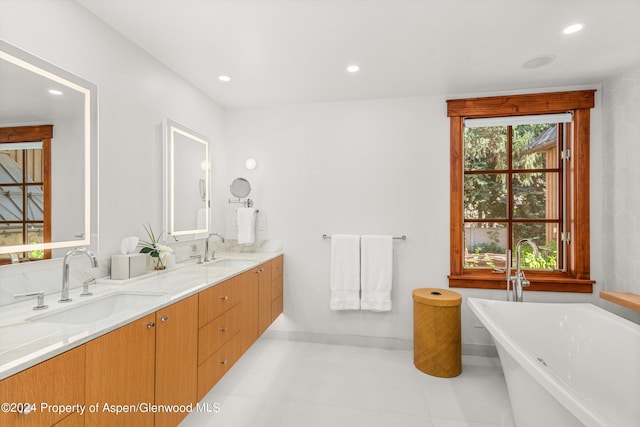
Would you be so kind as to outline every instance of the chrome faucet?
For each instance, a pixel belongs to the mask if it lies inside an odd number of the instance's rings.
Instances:
[[[519,240],[516,246],[516,273],[513,277],[511,274],[511,251],[507,251],[507,300],[511,300],[515,302],[523,302],[523,288],[527,287],[531,284],[526,278],[524,273],[521,269],[521,247],[523,243],[530,245],[534,252],[534,256],[536,259],[539,255],[538,246],[529,238]]]
[[[222,243],[225,243],[225,240],[223,236],[219,233],[210,233],[205,240],[205,247],[204,262],[208,262],[214,260],[215,258],[215,253],[210,260],[208,257],[209,257],[209,240],[212,236],[216,236],[220,239]]]
[[[83,254],[87,255],[90,259],[93,268],[98,268],[98,262],[96,257],[94,253],[89,250],[85,248],[76,248],[67,252],[63,260],[63,271],[62,286],[61,297],[59,302],[69,302],[72,300],[69,296],[69,267],[70,261],[72,256],[76,254]]]

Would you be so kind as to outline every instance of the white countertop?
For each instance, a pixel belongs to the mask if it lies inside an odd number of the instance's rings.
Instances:
[[[251,269],[256,266],[279,256],[283,252],[248,252],[236,253],[228,252],[220,259],[234,259],[251,260],[251,264],[242,268],[222,267],[215,267],[210,263],[197,265],[195,261],[180,264],[163,271],[153,271],[132,280],[122,281],[99,280],[96,284],[90,286],[91,296],[81,297],[82,288],[70,290],[70,296],[73,300],[68,303],[58,303],[59,294],[47,295],[44,302],[50,307],[36,312],[32,309],[36,302],[35,297],[23,302],[2,307],[0,315],[0,379],[3,379],[116,329],[133,321]],[[136,298],[135,304],[123,310],[94,322],[81,324],[54,322],[36,318],[65,311],[112,294],[122,292],[131,293],[156,294],[148,299],[144,298]]]

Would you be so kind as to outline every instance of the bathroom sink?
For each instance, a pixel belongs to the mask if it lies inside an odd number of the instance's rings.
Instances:
[[[48,313],[43,313],[26,319],[32,321],[72,324],[85,324],[92,323],[111,316],[117,314],[136,311],[153,305],[160,302],[167,297],[165,294],[157,293],[144,293],[121,292],[107,295],[94,297],[90,297],[85,301],[70,303],[73,305]]]
[[[208,267],[219,268],[223,268],[232,269],[230,268],[238,269],[242,269],[256,265],[256,261],[248,259],[234,259],[228,258],[230,259],[222,259],[213,261],[204,265]]]

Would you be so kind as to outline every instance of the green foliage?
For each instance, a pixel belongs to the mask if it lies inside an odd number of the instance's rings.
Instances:
[[[483,243],[478,244],[473,247],[473,251],[475,254],[496,253],[494,254],[506,253],[505,249],[501,247],[497,244],[493,242]]]
[[[530,246],[526,245],[521,246],[521,267],[535,269],[547,269],[552,270],[557,268],[557,246],[555,241],[551,241],[548,245],[539,246],[539,257],[535,258],[534,255],[533,250]]]

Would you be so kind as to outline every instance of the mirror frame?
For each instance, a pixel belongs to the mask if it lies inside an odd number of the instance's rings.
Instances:
[[[97,248],[98,230],[98,161],[97,157],[98,149],[98,89],[96,85],[76,75],[25,51],[12,44],[0,39],[0,59],[5,60],[25,69],[63,85],[84,95],[84,158],[84,231],[80,239],[63,241],[8,246],[0,247],[0,254],[37,250],[44,250],[93,245]]]
[[[170,119],[165,119],[162,126],[163,130],[164,189],[163,193],[165,242],[172,236],[176,241],[178,236],[205,234],[209,234],[210,214],[211,209],[210,198],[210,168],[209,139],[205,136],[194,131]],[[197,229],[177,230],[175,227],[175,220],[176,216],[175,209],[175,178],[176,170],[174,162],[175,154],[175,137],[176,133],[191,139],[196,142],[204,144],[206,161],[204,192],[204,205],[206,209],[205,224],[205,228]]]

